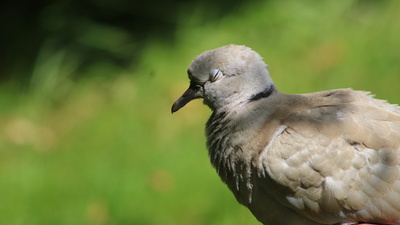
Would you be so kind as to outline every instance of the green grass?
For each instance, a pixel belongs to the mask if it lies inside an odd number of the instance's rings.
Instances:
[[[261,54],[272,69],[271,74],[280,90],[286,93],[312,92],[326,89],[352,87],[356,89],[373,91],[378,97],[400,104],[399,86],[400,82],[400,3],[396,1],[340,1],[267,1],[245,6],[233,14],[220,20],[203,24],[196,18],[207,10],[200,8],[198,14],[188,15],[182,14],[182,23],[177,31],[174,45],[149,40],[140,61],[128,70],[107,64],[101,64],[82,75],[90,78],[74,82],[68,80],[68,73],[74,70],[74,62],[67,57],[69,51],[44,52],[38,59],[30,92],[25,95],[18,94],[11,85],[3,85],[0,92],[0,223],[11,225],[31,224],[92,225],[112,224],[119,225],[177,225],[210,225],[259,224],[247,210],[236,202],[233,196],[219,179],[209,163],[205,146],[204,124],[210,112],[200,101],[194,101],[174,115],[169,114],[171,105],[189,85],[185,72],[192,59],[205,50],[231,43],[248,45]],[[113,79],[97,78],[96,73],[114,73]]]

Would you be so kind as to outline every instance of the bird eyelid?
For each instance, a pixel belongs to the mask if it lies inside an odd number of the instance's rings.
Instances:
[[[213,82],[220,79],[224,75],[222,71],[219,69],[212,69],[209,74],[209,78],[211,82]]]

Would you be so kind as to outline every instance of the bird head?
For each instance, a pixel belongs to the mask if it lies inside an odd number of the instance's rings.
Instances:
[[[177,111],[193,99],[204,98],[204,103],[214,110],[223,107],[233,107],[241,103],[254,100],[261,96],[266,92],[272,92],[275,90],[273,82],[269,75],[268,67],[263,61],[259,54],[247,47],[235,45],[228,45],[222,47],[204,52],[195,58],[187,70],[190,81],[190,86],[178,100],[172,106],[172,113]]]

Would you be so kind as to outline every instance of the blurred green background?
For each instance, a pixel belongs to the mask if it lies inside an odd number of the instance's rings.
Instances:
[[[228,225],[259,224],[245,207],[239,205],[211,167],[205,146],[204,124],[211,112],[199,101],[192,102],[174,115],[170,115],[170,107],[188,86],[186,70],[192,59],[203,51],[231,43],[247,45],[260,53],[271,68],[270,72],[279,89],[286,93],[300,93],[347,87],[370,91],[378,97],[400,104],[400,1],[345,0],[319,1],[272,0],[268,1],[170,1],[144,2],[107,0],[95,1],[38,1],[18,0],[1,3],[0,12],[1,35],[0,44],[0,224],[15,225],[68,225]]]

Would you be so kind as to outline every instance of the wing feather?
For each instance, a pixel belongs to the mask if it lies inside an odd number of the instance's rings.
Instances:
[[[289,188],[290,192],[283,192],[282,203],[290,206],[295,210],[321,222],[327,222],[345,220],[369,220],[384,223],[400,221],[400,107],[373,98],[369,93],[347,89],[341,89],[303,95],[288,96],[285,100],[287,107],[281,105],[274,115],[287,129],[275,139],[262,163],[269,175],[279,184]]]

